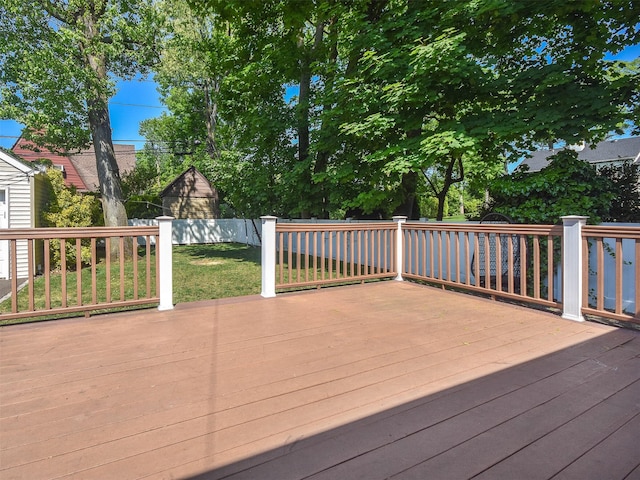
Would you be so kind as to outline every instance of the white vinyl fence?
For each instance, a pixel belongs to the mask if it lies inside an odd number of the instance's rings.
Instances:
[[[177,245],[226,243],[234,242],[257,246],[261,246],[261,221],[249,219],[174,219],[172,223],[172,244]],[[156,219],[130,219],[129,224],[133,226],[143,226],[156,225]]]

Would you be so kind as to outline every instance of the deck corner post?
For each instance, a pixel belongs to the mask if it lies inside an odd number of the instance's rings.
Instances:
[[[563,296],[562,301],[563,309],[562,318],[575,321],[585,321],[582,312],[582,294],[583,290],[582,286],[583,278],[582,273],[583,263],[581,242],[582,240],[582,227],[586,225],[588,217],[582,216],[561,216],[563,223],[563,263],[562,267],[563,275]]]
[[[261,216],[262,226],[262,243],[261,252],[262,274],[262,287],[261,296],[267,298],[271,298],[276,296],[275,289],[276,263],[276,225],[277,217],[273,216]]]
[[[156,254],[158,257],[158,281],[160,281],[158,310],[170,310],[174,308],[173,301],[173,288],[172,265],[172,225],[173,217],[167,216],[161,216],[156,218],[159,228],[159,233],[156,248]]]
[[[402,272],[403,270],[404,260],[403,237],[402,226],[407,220],[407,216],[392,216],[393,221],[397,223],[396,242],[396,266],[397,274],[394,280],[399,281],[403,281]]]

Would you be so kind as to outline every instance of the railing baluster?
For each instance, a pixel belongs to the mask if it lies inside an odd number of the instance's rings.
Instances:
[[[119,240],[119,259],[120,281],[119,285],[120,287],[120,301],[125,301],[125,259],[126,255],[125,254],[124,237],[120,235]]]
[[[347,252],[348,244],[348,234],[349,234],[348,230],[345,230],[342,235],[343,243],[342,253],[343,257],[343,266],[342,264],[343,272],[343,278],[348,278],[348,250]]]
[[[597,277],[596,298],[596,306],[597,310],[604,310],[604,286],[605,282],[604,275],[604,255],[603,240],[600,236],[596,240],[597,261],[596,272]]]
[[[17,239],[10,239],[10,263],[11,279],[12,301],[12,313],[18,313],[18,302],[17,263]]]
[[[94,304],[98,303],[97,300],[97,240],[94,236],[91,239],[91,293],[92,303]],[[150,285],[147,290],[147,296],[150,297]],[[149,237],[147,237],[147,241],[149,244]]]
[[[106,296],[105,303],[111,303],[111,238],[107,236],[105,239],[105,275],[106,279],[105,298]],[[157,242],[156,245],[157,248]]]
[[[451,256],[451,237],[450,232],[444,231],[445,248],[446,272],[446,280],[451,281],[451,260],[450,262]]]
[[[61,303],[63,308],[67,308],[67,274],[66,243],[66,239],[62,238],[60,241],[60,252],[61,284]]]
[[[147,297],[151,297],[151,236],[146,236],[145,254],[146,256],[146,287]],[[157,285],[160,282],[156,282]],[[157,253],[155,256],[157,257]]]
[[[548,285],[547,300],[551,303],[554,299],[554,287],[555,289],[554,280],[555,263],[554,260],[554,241],[552,236],[548,234],[547,249],[547,271],[547,281]],[[586,294],[583,298],[589,298]],[[588,289],[588,282],[587,287]]]
[[[490,289],[491,287],[491,263],[490,259],[491,257],[490,250],[491,234],[486,234],[485,237],[484,247],[485,253],[484,262],[485,260],[485,288]]]
[[[44,264],[45,292],[45,310],[51,310],[51,299],[50,276],[51,265],[50,256],[50,242],[47,238],[44,243]]]
[[[138,301],[139,295],[138,290],[139,284],[138,261],[138,237],[134,236],[132,240],[132,259],[133,281],[133,299]]]
[[[461,263],[460,252],[460,241],[458,233],[454,232],[453,235],[455,243],[455,264],[454,262],[455,270],[455,280],[457,283],[461,283],[461,276],[460,267]]]
[[[279,258],[278,262],[279,266],[279,271],[280,283],[284,283],[284,233],[280,233],[279,235],[278,233],[279,241]]]
[[[616,238],[615,259],[615,284],[616,288],[615,293],[615,314],[622,314],[623,312],[622,299],[623,301],[623,259],[622,238]]]
[[[520,294],[527,297],[527,267],[528,263],[527,256],[527,239],[526,235],[521,235],[519,241],[520,239],[520,254],[521,258],[520,263]]]
[[[82,263],[81,238],[77,237],[76,240],[76,285],[77,305],[79,306],[83,305],[82,290]]]
[[[314,253],[313,260],[313,279],[315,283],[318,279],[318,257],[317,253],[318,249],[318,232],[314,231],[313,234]]]
[[[539,299],[540,297],[540,250],[539,235],[533,235],[533,278],[534,298]]]
[[[496,257],[495,261],[496,265],[496,285],[495,290],[499,292],[503,290],[502,279],[503,281],[502,268],[502,239],[506,238],[509,243],[512,239],[511,235],[504,235],[500,233],[496,233]]]
[[[295,237],[295,245],[296,253],[295,257],[296,273],[296,282],[301,282],[304,275],[303,260],[304,256],[302,251],[303,247],[303,234],[300,232],[296,232]]]
[[[464,231],[463,234],[465,250],[465,280],[466,285],[471,285],[471,278],[470,280],[471,275],[470,268],[471,264],[470,257],[470,247],[469,232]]]
[[[34,260],[34,239],[28,239],[28,275],[27,279],[28,283],[28,311],[35,311],[34,281],[35,278],[34,273],[35,269]]]

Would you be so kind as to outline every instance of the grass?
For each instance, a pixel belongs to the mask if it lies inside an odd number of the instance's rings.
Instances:
[[[260,248],[232,243],[228,244],[173,246],[173,303],[179,303],[229,297],[260,294],[261,284]],[[51,307],[61,307],[62,274],[53,272],[50,277]],[[97,278],[98,302],[106,302],[106,266],[103,260],[97,267]],[[37,277],[34,282],[35,304],[37,309],[45,309],[45,277]],[[67,294],[67,305],[77,305],[76,272],[68,272],[66,276]],[[84,268],[81,273],[83,304],[91,303],[91,268]],[[120,300],[119,263],[115,262],[111,267],[111,300],[116,301]],[[125,263],[125,299],[133,299],[133,272],[132,261]],[[0,320],[1,325],[82,315],[84,313],[32,317],[15,320]],[[143,297],[146,292],[145,258],[138,258],[139,297]],[[28,310],[28,291],[26,287],[19,292],[18,299],[19,311]],[[11,298],[0,304],[0,313],[11,312]],[[101,313],[141,307],[121,307],[94,312]],[[151,285],[152,296],[155,291],[154,278]],[[155,258],[152,253],[151,263],[155,266]]]
[[[261,289],[261,251],[259,247],[254,247],[232,243],[223,244],[181,246],[173,248],[173,269],[174,303],[192,302],[202,300],[259,294]]]

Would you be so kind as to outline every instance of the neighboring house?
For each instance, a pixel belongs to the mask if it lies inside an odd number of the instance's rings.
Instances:
[[[617,165],[627,162],[634,162],[640,165],[640,137],[633,137],[629,138],[604,141],[599,143],[592,148],[587,145],[572,146],[568,147],[578,152],[578,159],[586,161],[592,164],[598,168],[607,165]],[[527,165],[530,172],[535,172],[540,170],[548,165],[548,157],[559,152],[560,148],[551,150],[544,150],[532,152],[531,157],[524,160],[520,165]]]
[[[95,155],[93,146],[74,154],[61,155],[44,148],[35,147],[32,143],[20,137],[12,149],[15,154],[27,161],[35,161],[39,159],[46,159],[51,161],[55,168],[61,170],[67,187],[75,186],[78,192],[85,193],[99,191],[99,185]],[[135,145],[124,145],[114,144],[114,150],[121,177],[126,172],[130,172],[135,166]]]
[[[75,154],[71,154],[69,157],[85,186],[90,191],[99,191],[99,183],[94,148],[92,144],[88,149]],[[133,170],[136,162],[136,154],[134,145],[127,145],[115,144],[113,145],[120,176]]]
[[[68,156],[59,154],[42,147],[37,147],[32,143],[21,136],[11,149],[13,153],[22,159],[28,162],[34,162],[43,159],[49,160],[55,167],[62,172],[65,182],[66,187],[75,186],[79,192],[86,192],[88,191],[78,172]]]
[[[42,213],[46,205],[50,188],[48,180],[42,171],[35,169],[8,152],[0,150],[0,228],[30,228],[42,226]],[[27,258],[28,246],[26,241],[18,241],[16,251],[17,258],[16,265],[18,278],[28,277],[28,262]],[[0,278],[6,279],[10,278],[11,267],[10,263],[8,241],[0,241]],[[41,267],[43,259],[43,247],[42,242],[34,242],[35,256],[34,273]]]
[[[163,211],[165,215],[170,215],[177,219],[214,219],[219,218],[219,199],[217,190],[212,186],[205,176],[200,173],[195,167],[191,167],[177,177],[159,194],[162,199]]]

